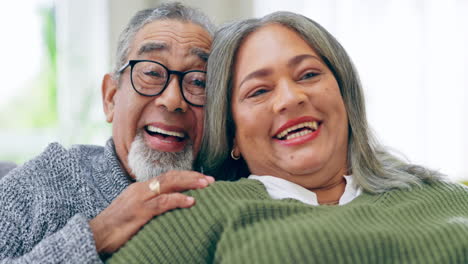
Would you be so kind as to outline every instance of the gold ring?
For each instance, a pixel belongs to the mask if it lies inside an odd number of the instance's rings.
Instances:
[[[156,179],[152,180],[149,184],[149,187],[150,191],[154,193],[155,195],[159,195],[160,193],[160,182]]]

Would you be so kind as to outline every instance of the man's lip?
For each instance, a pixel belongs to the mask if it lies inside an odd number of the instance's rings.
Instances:
[[[285,124],[284,124],[274,133],[272,137],[274,137],[285,130],[293,126],[306,122],[314,122],[314,121],[319,123],[322,122],[318,119],[314,117],[310,116],[304,116],[297,118],[288,120]]]
[[[146,141],[149,147],[156,150],[160,151],[169,152],[178,152],[183,150],[185,146],[188,142],[189,138],[188,134],[185,129],[179,126],[175,126],[166,124],[159,122],[154,122],[145,125],[145,135]],[[162,131],[157,134],[151,135],[147,130],[149,126],[154,127]],[[170,132],[180,133],[184,136],[181,138],[177,136],[172,136]]]
[[[156,127],[166,131],[169,131],[182,133],[186,136],[184,137],[188,137],[188,134],[184,128],[177,126],[167,125],[163,123],[157,122],[153,122],[155,123],[146,124],[145,127],[150,126]]]
[[[144,134],[146,140],[146,144],[152,149],[165,152],[179,152],[183,150],[185,146],[188,142],[186,139],[181,140],[183,141],[178,141],[173,138],[164,138],[164,137],[160,135],[152,136],[147,133]]]

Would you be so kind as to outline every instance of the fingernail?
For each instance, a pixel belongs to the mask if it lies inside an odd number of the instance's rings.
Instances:
[[[203,187],[205,187],[209,184],[207,180],[205,179],[199,179],[199,184]]]
[[[215,181],[214,177],[210,176],[205,176],[205,177],[209,183],[213,183]]]
[[[187,197],[186,200],[188,204],[193,204],[194,200],[194,198],[192,197]]]

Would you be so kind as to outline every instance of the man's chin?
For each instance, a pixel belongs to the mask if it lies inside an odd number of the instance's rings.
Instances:
[[[152,142],[146,140],[145,132],[140,131],[137,135],[132,143],[128,157],[128,164],[131,170],[131,172],[135,177],[137,181],[145,181],[170,170],[191,170],[193,162],[193,148],[192,144],[184,143],[182,149],[176,152],[174,151],[161,151],[160,148],[154,148]]]

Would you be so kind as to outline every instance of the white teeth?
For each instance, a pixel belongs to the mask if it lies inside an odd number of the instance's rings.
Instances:
[[[313,132],[309,130],[305,131],[302,131],[288,135],[290,132],[301,128],[307,127],[313,130],[314,131],[316,131],[318,127],[318,123],[316,121],[312,121],[310,122],[306,122],[298,124],[287,129],[276,135],[276,138],[280,139],[286,136],[287,134],[286,140],[292,138],[293,138],[307,134]]]
[[[181,138],[184,138],[184,134],[180,132],[171,131],[167,131],[160,128],[149,125],[148,124],[147,129],[148,131],[158,133]]]
[[[311,122],[312,124],[312,125],[311,127],[314,131],[318,129],[318,123],[314,121],[315,122]]]
[[[290,135],[288,135],[286,136],[286,140],[287,140],[298,137],[303,136],[307,134],[314,132],[310,130],[304,130],[306,131],[302,131],[294,133]]]

